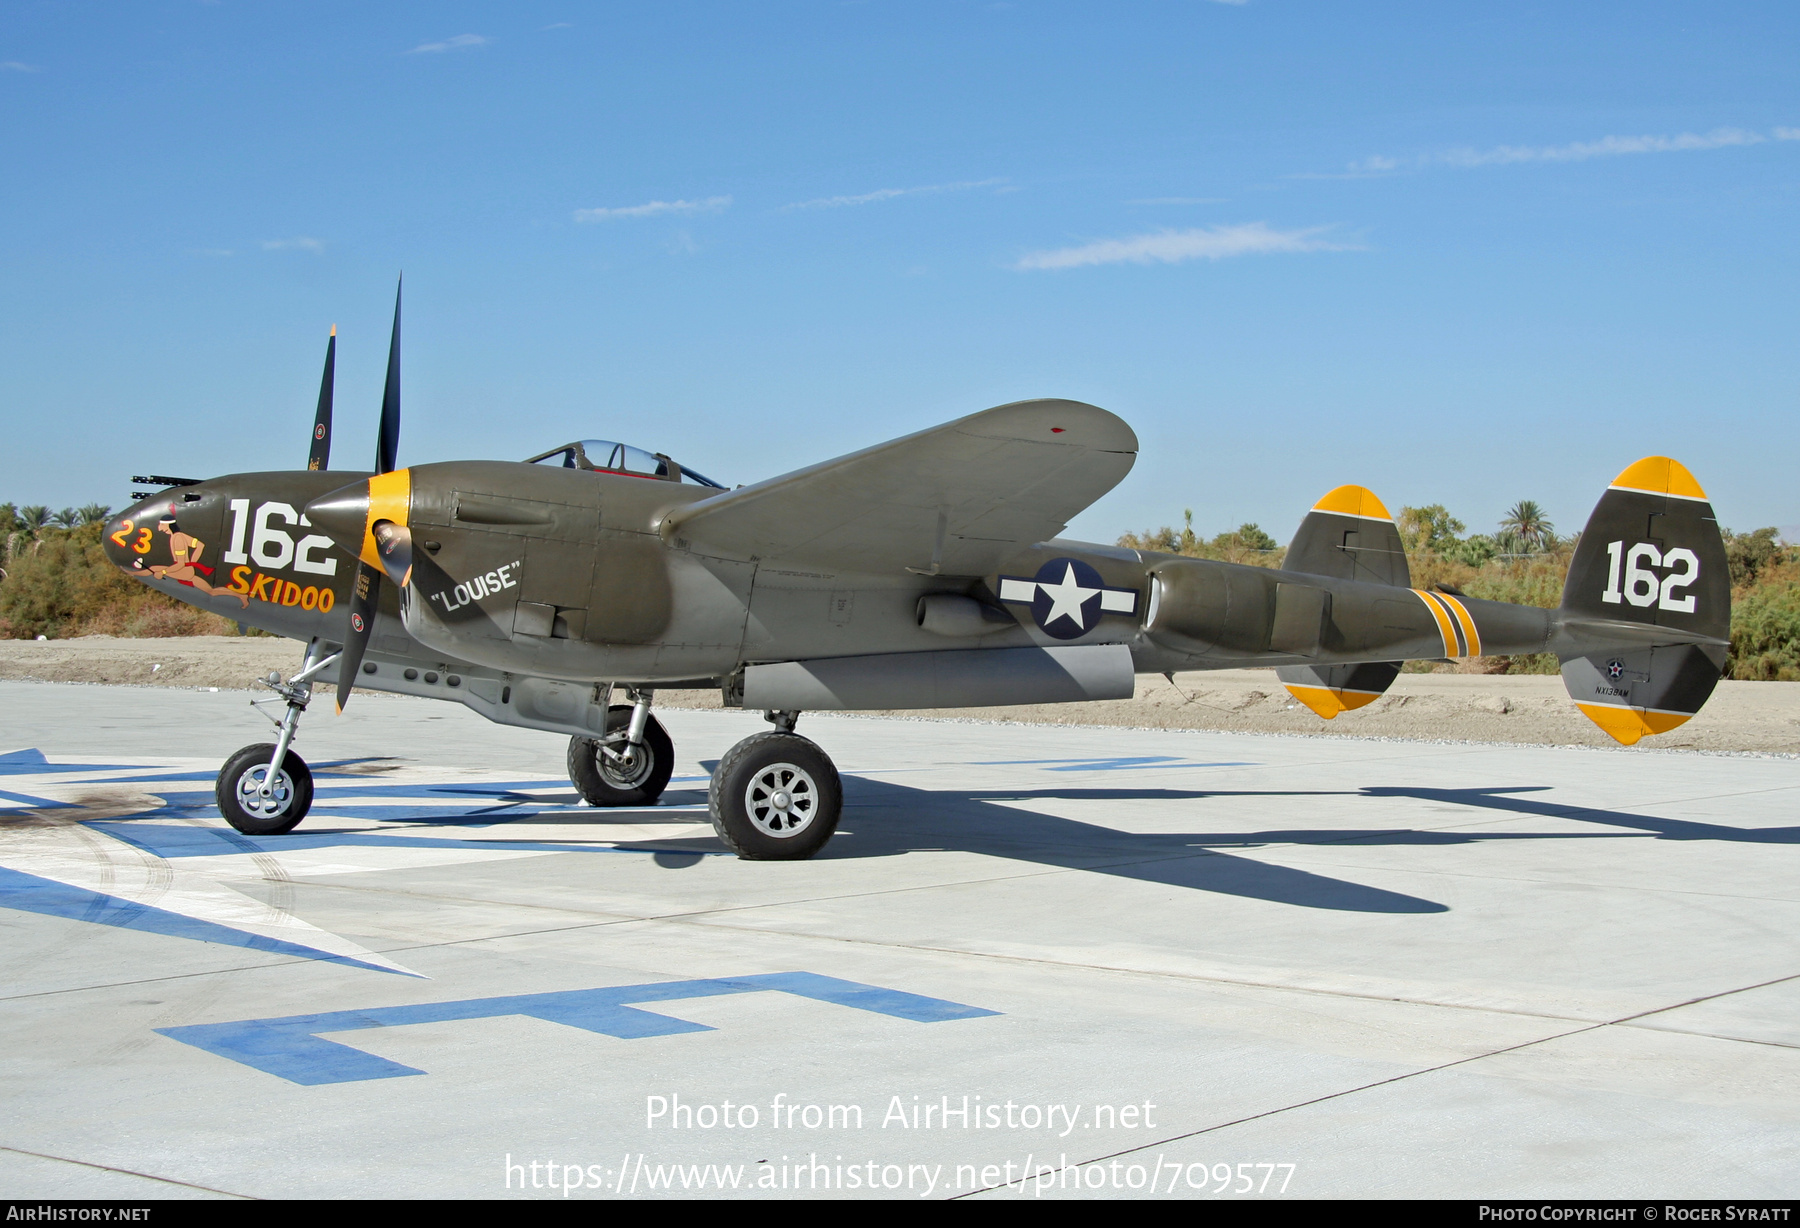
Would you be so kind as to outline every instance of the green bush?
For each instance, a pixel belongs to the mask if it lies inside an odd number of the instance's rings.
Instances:
[[[1193,529],[1192,509],[1185,509],[1183,527],[1179,530],[1167,525],[1141,533],[1125,533],[1116,542],[1121,547],[1267,567],[1279,567],[1286,551],[1255,523],[1245,523],[1235,530],[1218,534],[1209,540],[1200,537]]]
[[[1734,679],[1800,681],[1800,581],[1787,580],[1755,586],[1733,603],[1731,641],[1728,676]]]
[[[235,625],[217,615],[188,606],[125,575],[105,558],[101,541],[102,524],[92,523],[75,529],[40,529],[35,536],[17,532],[10,537],[4,582],[0,582],[0,638],[62,638],[83,634],[162,636],[232,633]]]
[[[1787,551],[1776,541],[1779,531],[1773,527],[1765,527],[1742,535],[1726,529],[1723,534],[1733,587],[1737,588],[1755,584],[1762,573],[1782,560]]]

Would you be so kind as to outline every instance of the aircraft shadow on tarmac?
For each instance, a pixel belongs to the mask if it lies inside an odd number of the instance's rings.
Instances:
[[[1550,785],[1448,789],[1375,785],[1352,790],[1216,790],[1157,787],[1062,787],[989,789],[925,789],[867,775],[845,775],[845,836],[827,844],[822,859],[847,860],[934,851],[964,852],[1316,909],[1364,913],[1421,914],[1449,911],[1444,903],[1241,855],[1247,850],[1284,846],[1450,846],[1521,840],[1658,839],[1780,844],[1800,843],[1800,827],[1737,827],[1567,804],[1526,796],[1550,791]],[[1230,797],[1305,804],[1306,799],[1402,800],[1577,823],[1610,830],[1540,832],[1333,827],[1237,831],[1133,832],[1042,812],[1031,802],[1203,802]],[[678,870],[723,853],[710,834],[607,841],[605,831],[615,823],[686,826],[705,821],[705,776],[687,778],[656,807],[607,812],[575,807],[576,796],[544,791],[537,783],[426,785],[424,791],[445,801],[402,807],[382,805],[367,815],[435,827],[503,828],[514,821],[550,822],[569,831],[567,848],[598,841],[616,851],[651,854],[657,866]],[[151,828],[135,839],[126,832],[144,820],[194,815],[211,808],[211,790],[172,790],[171,784],[199,782],[192,772],[160,770],[127,775],[153,789],[163,804],[135,814],[116,815],[92,825],[165,856],[182,853],[162,846],[175,834],[198,844],[185,852],[274,852],[299,844],[461,844],[418,832],[338,831],[319,825],[291,836],[251,837],[212,827]],[[372,797],[393,801],[421,792],[421,785],[371,781],[322,806],[361,809]],[[14,757],[19,770],[63,772],[125,765],[50,765],[34,753],[0,757],[0,775]],[[55,808],[70,805],[16,795],[16,800]]]
[[[846,840],[834,840],[821,855],[836,858],[884,856],[931,850],[964,851],[1308,908],[1373,913],[1439,913],[1449,908],[1435,901],[1232,854],[1229,850],[1284,845],[1388,845],[1447,846],[1523,840],[1610,839],[1668,839],[1771,843],[1800,843],[1800,827],[1740,828],[1534,800],[1517,795],[1549,790],[1549,786],[1461,789],[1370,787],[1348,791],[1241,791],[1127,787],[982,790],[927,790],[865,777],[846,777]],[[1628,830],[1553,833],[1444,831],[1408,829],[1272,829],[1253,832],[1132,833],[997,802],[1028,803],[1034,800],[1193,801],[1227,797],[1280,799],[1329,798],[1406,799],[1589,823]]]

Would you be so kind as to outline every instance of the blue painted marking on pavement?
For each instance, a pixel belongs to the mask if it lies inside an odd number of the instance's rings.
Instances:
[[[392,973],[396,970],[305,946],[248,932],[14,870],[0,867],[0,907],[163,935],[342,964],[347,966]]]
[[[350,846],[389,848],[441,848],[445,849],[642,854],[660,852],[677,852],[726,857],[728,852],[669,848],[660,849],[637,845],[627,848],[605,845],[524,841],[470,840],[441,837],[396,835],[383,832],[310,832],[299,830],[275,837],[260,838],[241,834],[232,829],[204,828],[170,824],[146,824],[108,819],[91,821],[83,825],[167,859],[269,852],[277,853]]]
[[[1118,756],[1114,757],[1067,759],[1037,759],[1002,761],[979,761],[973,765],[984,766],[1017,765],[1041,765],[1052,771],[1084,771],[1125,770],[1147,768],[1205,768],[1247,766],[1260,766],[1256,763],[1236,761],[1204,762],[1183,762],[1176,756]],[[1047,766],[1058,764],[1065,766]]]
[[[563,802],[521,790],[552,791],[571,798],[575,796],[567,782],[533,780],[466,784],[396,783],[337,785],[316,790],[312,813],[319,816],[334,814],[388,823],[431,823],[435,825],[483,828],[546,815],[560,817],[589,812],[589,808],[577,801]],[[188,815],[195,811],[217,811],[213,789],[175,791],[162,786],[188,777],[212,782],[212,774],[158,777],[138,776],[100,783],[138,783],[159,796],[163,804],[117,819],[134,820]],[[443,796],[441,803],[365,805],[371,799],[428,799]],[[640,808],[662,813],[679,807],[666,805]]]
[[[133,765],[123,764],[80,764],[50,763],[40,750],[29,749],[0,754],[0,775],[41,775],[76,772],[130,770]]]
[[[56,801],[31,795],[0,790],[0,799],[39,809],[72,808],[75,804]]]
[[[154,1029],[157,1033],[301,1085],[311,1086],[417,1075],[425,1072],[324,1038],[319,1034],[423,1023],[523,1015],[627,1040],[713,1030],[707,1026],[633,1008],[635,1004],[774,990],[916,1022],[934,1022],[996,1015],[1000,1012],[805,972],[791,972],[722,979],[680,981],[400,1006]]]

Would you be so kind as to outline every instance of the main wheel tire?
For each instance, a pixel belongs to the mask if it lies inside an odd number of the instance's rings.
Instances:
[[[662,794],[672,775],[674,756],[672,740],[653,715],[647,722],[642,743],[629,764],[618,764],[602,755],[600,739],[572,737],[568,751],[568,771],[571,782],[590,805],[599,808],[653,805]],[[626,751],[625,735],[633,709],[629,705],[616,705],[609,708],[607,719],[608,741],[617,750]]]
[[[291,831],[308,814],[315,790],[308,765],[290,749],[284,757],[270,796],[264,797],[261,792],[275,748],[274,744],[256,744],[241,749],[227,761],[216,779],[215,794],[220,811],[233,828],[248,835],[276,835]]]
[[[709,816],[718,835],[740,858],[754,860],[806,859],[816,854],[833,835],[841,814],[842,790],[839,774],[829,757],[814,742],[793,733],[769,732],[749,737],[728,750],[713,774],[709,795]]]

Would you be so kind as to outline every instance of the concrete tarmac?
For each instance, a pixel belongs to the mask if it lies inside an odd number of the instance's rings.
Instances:
[[[576,804],[559,738],[494,726],[451,704],[359,694],[341,719],[320,702],[296,743],[318,779],[315,810],[291,835],[250,839],[226,828],[211,801],[213,775],[226,755],[269,734],[238,693],[0,682],[0,1189],[9,1197],[1194,1197],[1794,1198],[1800,1191],[1800,762],[1784,758],[806,715],[800,726],[840,764],[847,793],[840,835],[812,862],[752,864],[726,854],[705,820],[706,772],[732,742],[767,728],[754,713],[667,711],[679,766],[660,806],[607,813]]]

